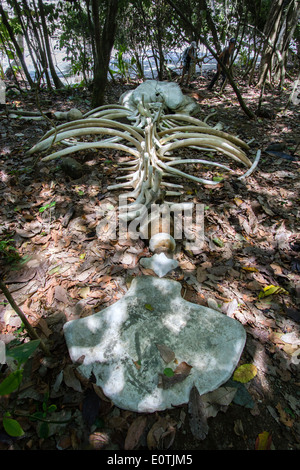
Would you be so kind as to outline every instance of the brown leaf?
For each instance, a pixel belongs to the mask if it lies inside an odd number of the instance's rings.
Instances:
[[[125,418],[121,416],[112,416],[109,420],[108,422],[110,427],[115,431],[120,431],[120,432],[129,430],[128,429],[128,424]]]
[[[48,338],[52,333],[52,332],[49,328],[47,323],[45,319],[41,318],[38,321],[36,326],[39,328],[40,328],[44,335]]]
[[[93,432],[89,437],[89,443],[93,449],[98,450],[102,450],[110,443],[110,439],[108,434],[104,432]]]
[[[193,386],[190,393],[189,401],[188,405],[188,409],[190,416],[189,422],[191,431],[195,438],[201,440],[205,439],[209,429],[204,411],[204,406],[201,398],[197,388]]]
[[[280,417],[280,421],[288,427],[292,427],[294,422],[294,420],[292,420],[291,416],[290,416],[285,412],[280,403],[278,403],[276,407],[277,411],[278,410]]]
[[[55,288],[56,287],[52,286],[48,289],[46,296],[46,300],[48,305],[51,305],[53,301]]]
[[[172,441],[173,436],[173,434],[175,431],[176,422],[167,415],[166,417],[158,417],[158,420],[154,423],[149,432],[147,436],[147,445],[149,450],[159,449],[166,448],[162,446],[165,445],[171,446],[170,441]],[[169,433],[172,437],[170,440]],[[164,443],[164,438],[166,440]]]
[[[56,286],[55,289],[54,295],[55,299],[66,304],[68,303],[67,291],[62,287],[60,286]]]
[[[161,437],[161,446],[159,446],[163,449],[169,449],[172,445],[174,441],[176,434],[176,427],[171,425],[170,425],[166,432],[163,433]]]
[[[211,392],[204,394],[201,398],[203,406],[203,411],[206,418],[215,417],[220,410],[224,410],[232,401],[236,393],[237,389],[232,387],[227,387],[223,386]]]
[[[163,344],[160,344],[156,343],[156,346],[159,351],[161,356],[164,361],[164,362],[168,363],[174,360],[175,358],[175,353],[167,346]]]
[[[6,280],[5,279],[6,284],[19,283],[23,283],[28,282],[33,279],[36,274],[36,268],[29,268],[23,270],[19,272],[20,271],[10,273]]]
[[[64,375],[64,381],[67,386],[74,389],[75,391],[82,392],[82,388],[80,382],[76,377],[74,373],[73,366],[71,365],[67,365],[64,369],[63,373]]]
[[[147,423],[147,417],[145,416],[140,416],[136,419],[135,419],[129,428],[126,437],[124,446],[125,450],[133,450],[138,447],[141,438],[145,430]]]
[[[244,431],[242,422],[239,418],[238,420],[234,421],[234,431],[237,436],[239,436],[243,437],[244,435]]]
[[[176,384],[180,383],[181,382],[186,379],[190,372],[192,367],[185,362],[181,362],[176,368],[174,371],[174,375],[170,377],[169,377],[164,374],[159,374],[159,380],[158,387],[160,387],[164,389],[168,389]]]
[[[187,376],[188,376],[192,368],[189,364],[184,361],[182,361],[176,368],[174,371],[175,374],[181,374]]]

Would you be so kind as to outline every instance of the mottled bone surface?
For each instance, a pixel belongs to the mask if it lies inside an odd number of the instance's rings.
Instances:
[[[148,276],[142,276],[134,279],[128,291],[122,299],[105,309],[91,316],[65,323],[64,332],[71,359],[75,362],[80,362],[79,370],[88,379],[92,377],[117,407],[140,412],[151,412],[171,408],[188,402],[191,388],[195,385],[201,394],[214,390],[227,381],[232,374],[238,362],[244,346],[246,337],[245,331],[240,323],[212,309],[188,302],[181,297],[181,284],[175,281]],[[166,367],[175,369],[183,361],[192,367],[188,376],[182,381],[166,389],[159,386],[160,376]],[[156,344],[163,344],[174,351],[176,362],[164,363]]]
[[[241,178],[249,175],[256,168],[260,155],[260,151],[254,163],[251,162],[246,153],[250,147],[239,138],[213,128],[206,123],[190,115],[200,108],[193,99],[184,95],[177,83],[148,80],[134,89],[123,94],[120,98],[120,104],[105,105],[90,111],[80,119],[58,126],[47,133],[28,153],[44,151],[62,144],[67,148],[59,149],[42,158],[43,163],[84,150],[105,148],[116,150],[128,155],[132,162],[125,162],[119,165],[122,173],[108,189],[123,189],[128,191],[127,196],[135,199],[125,217],[129,221],[138,217],[140,205],[144,205],[147,209],[158,200],[180,195],[181,186],[176,183],[176,179],[181,177],[202,184],[214,186],[220,182],[189,174],[186,168],[191,164],[198,163],[200,167],[210,165],[232,173],[230,166],[219,163],[210,156],[213,152],[225,155],[248,170]],[[195,158],[175,157],[171,154],[176,150],[180,151],[184,146],[196,150]],[[86,141],[86,136],[93,137],[93,141]],[[128,124],[121,123],[126,117]]]

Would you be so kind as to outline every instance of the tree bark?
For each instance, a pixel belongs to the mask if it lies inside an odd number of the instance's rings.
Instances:
[[[94,45],[94,77],[93,86],[92,105],[94,108],[103,104],[105,90],[107,85],[108,77],[107,78],[111,53],[114,43],[117,24],[118,0],[107,0],[106,13],[104,25],[102,29],[100,23],[99,0],[91,0],[91,7],[93,26],[92,37]],[[89,9],[89,1],[87,1],[87,6]]]
[[[300,3],[296,0],[292,0],[285,13],[285,16],[282,22],[281,31],[279,37],[279,41],[277,53],[277,58],[278,62],[276,66],[274,75],[276,80],[280,81],[279,87],[283,86],[285,78],[287,61],[290,43],[294,34],[296,28],[299,21],[300,11]]]
[[[267,21],[264,29],[265,41],[261,62],[260,73],[258,82],[257,86],[262,88],[267,78],[268,73],[271,80],[269,80],[271,84],[272,61],[275,50],[276,43],[280,29],[280,22],[282,15],[284,4],[284,0],[277,0],[272,3]]]
[[[6,14],[1,4],[0,5],[0,11],[2,18],[3,23],[7,30],[15,48],[18,58],[19,59],[21,64],[27,80],[31,88],[34,88],[34,83],[31,77],[24,59],[23,54],[16,39],[12,29],[7,19]]]
[[[48,66],[46,54],[44,49],[42,46],[42,40],[40,36],[39,32],[30,9],[27,3],[27,0],[22,0],[23,9],[31,25],[32,32],[36,42],[36,46],[35,51],[37,57],[40,64],[40,70],[37,71],[39,76],[42,70],[44,72],[48,88],[51,89],[52,87],[50,77],[47,68]]]
[[[220,63],[218,56],[208,43],[205,38],[201,35],[199,33],[192,23],[188,20],[178,7],[176,6],[172,0],[166,0],[175,10],[180,17],[191,27],[195,34],[205,46],[209,51],[212,55],[223,68],[226,74],[227,78],[235,93],[241,107],[247,116],[251,119],[255,119],[255,114],[247,107],[237,86],[234,81],[230,71],[227,67]]]
[[[44,36],[45,46],[47,54],[48,62],[51,74],[54,84],[57,89],[62,88],[64,88],[64,86],[57,74],[53,63],[50,45],[49,37],[48,32],[45,15],[43,2],[42,0],[38,0],[38,3],[40,14],[42,26]]]

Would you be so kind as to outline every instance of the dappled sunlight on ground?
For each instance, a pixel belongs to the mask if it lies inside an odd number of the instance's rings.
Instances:
[[[281,337],[287,333],[299,334],[299,274],[300,270],[299,211],[299,149],[295,152],[300,137],[298,108],[292,104],[285,110],[291,86],[282,92],[268,90],[263,101],[277,112],[274,119],[258,118],[250,122],[239,106],[236,97],[228,84],[222,94],[206,91],[206,80],[195,79],[191,91],[202,93],[200,119],[215,111],[208,123],[213,126],[221,121],[224,131],[251,142],[249,156],[252,162],[258,149],[262,150],[261,160],[256,171],[243,182],[228,176],[213,189],[190,182],[179,181],[184,185],[184,200],[204,204],[205,243],[201,252],[196,256],[184,251],[179,240],[174,257],[181,265],[166,277],[181,281],[183,298],[200,305],[211,306],[242,323],[247,333],[247,343],[240,363],[254,363],[258,370],[257,376],[244,387],[254,400],[254,406],[231,403],[225,412],[209,419],[210,430],[207,439],[200,441],[194,439],[189,429],[187,406],[162,414],[168,424],[174,421],[177,427],[174,448],[200,449],[233,448],[254,448],[256,436],[265,430],[272,432],[275,449],[296,448],[299,444],[299,406],[294,404],[299,392],[298,359],[299,339],[288,343]],[[67,320],[86,317],[113,304],[127,292],[132,278],[153,273],[139,265],[139,258],[149,255],[148,240],[111,239],[105,225],[99,237],[95,230],[109,206],[117,206],[119,191],[107,191],[107,186],[115,183],[117,163],[128,156],[106,150],[75,154],[84,169],[81,179],[74,180],[63,171],[58,162],[33,166],[39,158],[36,154],[29,159],[25,153],[48,129],[48,123],[26,123],[1,116],[0,183],[1,204],[0,211],[0,241],[7,240],[27,262],[17,271],[9,264],[3,265],[5,280],[16,301],[45,340],[50,342],[55,357],[49,366],[41,355],[34,364],[30,390],[34,394],[57,382],[61,371],[71,366],[61,329]],[[114,439],[122,448],[129,427],[139,416],[116,408],[97,391],[102,408],[100,415],[105,425],[100,439]],[[74,377],[71,381],[63,380],[51,399],[58,405],[80,413],[83,397],[76,389]],[[83,112],[88,110],[87,97],[74,94],[72,100],[67,100],[65,95],[53,97],[46,94],[40,97],[43,109],[63,110],[68,107],[79,107]],[[5,303],[5,297],[0,295],[0,339],[13,338],[20,326],[20,320]],[[294,162],[267,154],[264,150],[273,142],[283,142],[286,153],[295,157]],[[116,102],[121,92],[134,87],[134,83],[127,85],[118,84],[114,87],[110,86],[106,98],[107,103]],[[242,92],[247,103],[255,109],[258,103],[259,89],[242,86]],[[286,291],[265,298],[259,297],[263,289],[270,285],[282,287]],[[190,170],[197,176],[212,176],[217,174],[210,169],[193,165]],[[243,422],[244,436],[233,431],[238,420]],[[24,107],[33,105],[34,97],[29,95],[24,101]],[[90,386],[80,377],[81,390],[86,391]],[[148,415],[146,419],[152,426],[157,417]],[[47,444],[56,448],[56,438],[52,437]],[[78,424],[78,435],[85,432],[83,424]],[[191,157],[193,150],[184,148],[185,155]]]

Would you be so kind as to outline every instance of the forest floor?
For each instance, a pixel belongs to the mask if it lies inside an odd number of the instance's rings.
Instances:
[[[41,165],[39,155],[26,156],[26,152],[51,128],[48,121],[27,121],[0,115],[0,193],[1,197],[0,220],[1,265],[6,285],[16,302],[51,350],[51,358],[38,349],[26,363],[20,391],[0,398],[1,407],[10,410],[25,432],[21,437],[9,437],[0,423],[0,449],[29,450],[85,449],[190,451],[195,450],[252,450],[259,448],[281,450],[296,450],[300,448],[300,378],[299,374],[300,270],[299,207],[300,197],[299,106],[288,101],[293,85],[293,79],[287,79],[284,90],[266,89],[263,107],[273,111],[273,117],[248,120],[229,84],[223,92],[206,90],[208,78],[197,76],[188,92],[200,103],[199,119],[216,112],[208,121],[211,126],[221,122],[225,131],[250,143],[249,157],[253,160],[259,148],[263,152],[257,170],[244,181],[226,176],[214,189],[191,182],[184,182],[186,199],[205,204],[205,241],[202,252],[197,255],[181,250],[177,255],[181,265],[167,277],[181,281],[185,300],[199,304],[212,306],[243,324],[248,338],[239,364],[253,364],[257,375],[243,383],[231,381],[225,385],[237,388],[238,392],[226,403],[212,403],[214,411],[206,418],[207,430],[203,439],[196,438],[191,425],[188,404],[166,411],[143,415],[117,408],[96,385],[86,380],[71,362],[63,335],[63,325],[68,320],[90,315],[114,303],[124,295],[133,276],[149,273],[137,262],[150,251],[145,241],[111,240],[97,237],[96,229],[102,204],[117,204],[118,191],[107,191],[107,186],[115,182],[118,154],[109,150],[78,152],[76,157],[84,170],[80,178],[72,179],[56,161]],[[75,107],[84,112],[90,110],[90,91],[74,90],[57,92],[40,91],[39,100],[43,112],[65,111]],[[0,300],[0,339],[10,347],[29,339],[19,318],[1,293]],[[18,94],[11,91],[6,94],[9,109],[33,111],[38,109],[35,93]],[[116,103],[123,92],[135,87],[137,83],[114,82],[107,90],[106,103]],[[259,90],[239,80],[239,87],[246,102],[253,111],[257,108]],[[49,426],[40,421],[32,421],[29,416],[41,409],[45,413],[44,418],[53,421]],[[279,288],[273,295],[261,297],[262,290],[270,284]],[[267,146],[280,142],[279,154],[266,153]],[[2,380],[9,374],[10,370],[5,363],[0,370]],[[212,170],[205,167],[203,175],[211,178]],[[190,170],[199,175],[200,169],[196,165]]]

